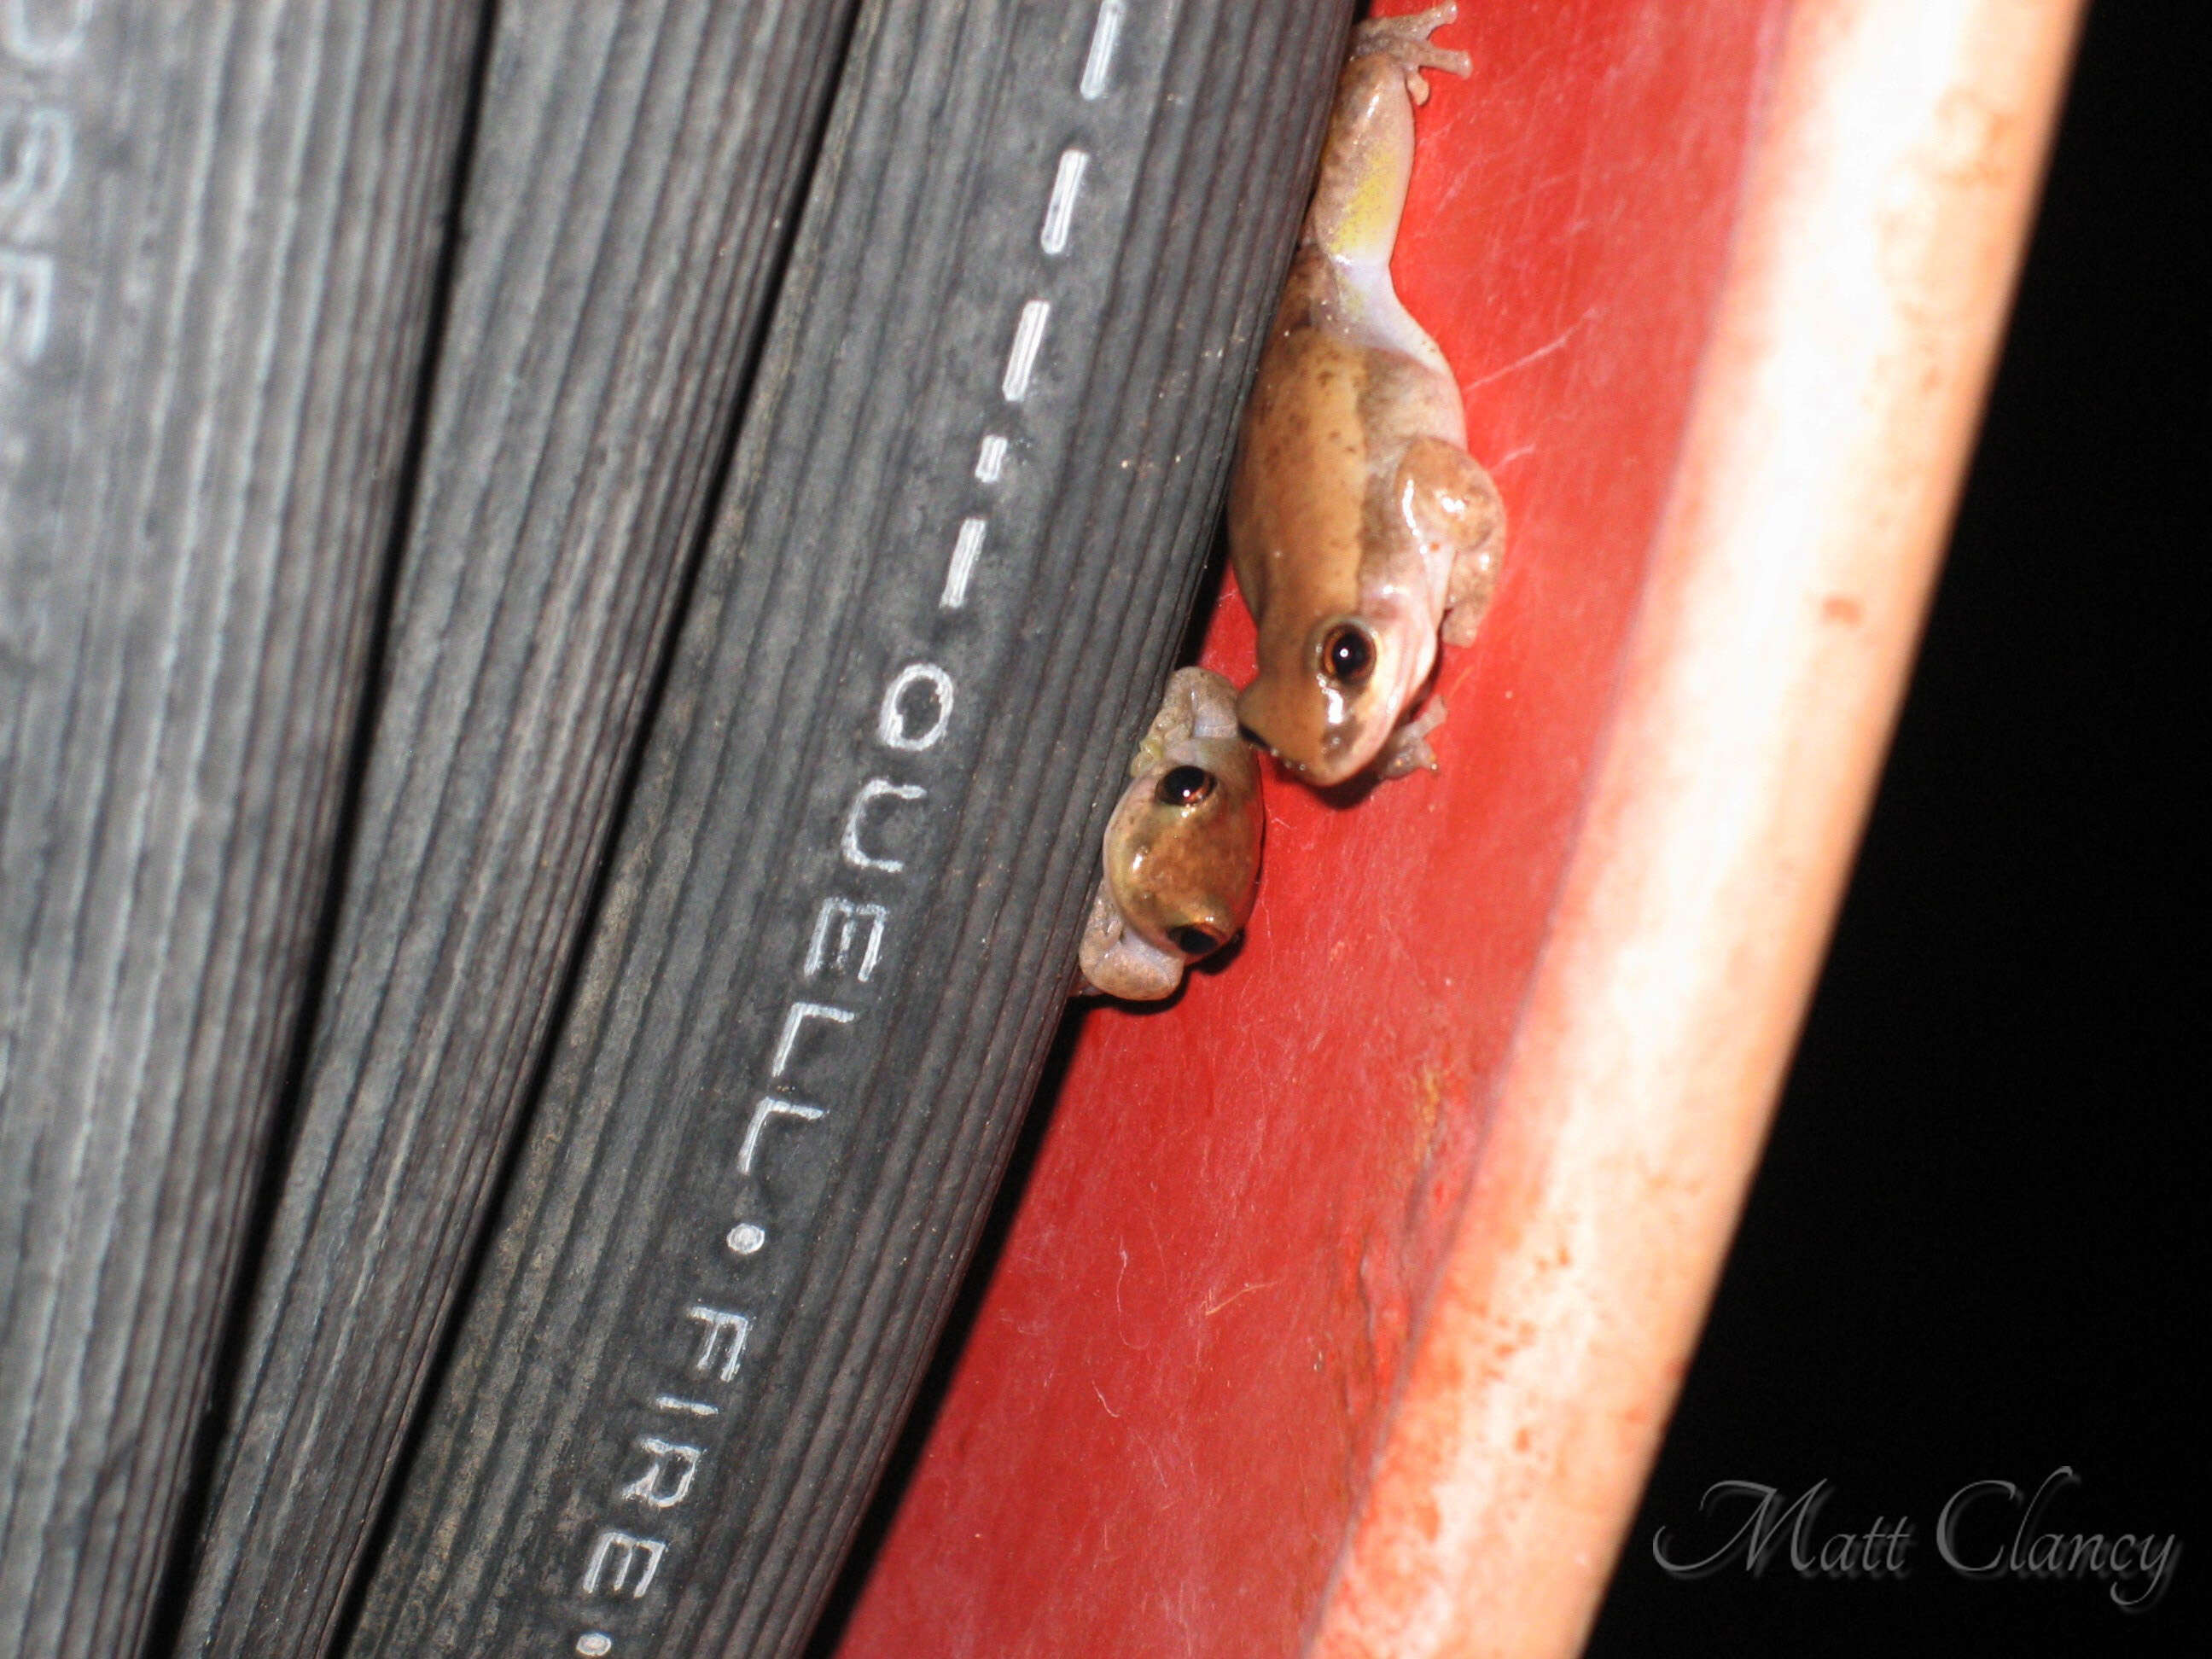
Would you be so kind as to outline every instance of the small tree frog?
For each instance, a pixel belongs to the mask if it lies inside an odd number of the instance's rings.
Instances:
[[[1419,720],[1405,718],[1429,683],[1441,636],[1453,645],[1471,642],[1494,585],[1504,541],[1504,509],[1489,475],[1467,453],[1461,393],[1440,349],[1399,301],[1389,271],[1413,158],[1413,106],[1428,97],[1425,68],[1468,74],[1467,56],[1431,45],[1429,33],[1456,15],[1449,3],[1414,15],[1362,23],[1340,81],[1312,202],[1248,407],[1230,490],[1231,558],[1258,628],[1258,673],[1237,702],[1242,726],[1308,782],[1333,786],[1374,766],[1384,778],[1436,765],[1426,735],[1443,717],[1436,699]]]
[[[1091,987],[1114,997],[1149,1001],[1167,997],[1181,983],[1185,966],[1229,943],[1243,928],[1254,905],[1265,825],[1256,756],[1239,733],[1234,689],[1224,677],[1202,668],[1187,667],[1171,677],[1164,702],[1129,768],[1131,777],[1103,836],[1103,869],[1079,947],[1079,969]]]

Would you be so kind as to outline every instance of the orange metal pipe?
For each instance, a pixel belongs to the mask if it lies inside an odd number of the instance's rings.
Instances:
[[[1319,1659],[1571,1654],[1584,1639],[1706,1310],[1816,972],[1899,699],[2004,319],[2079,12],[2070,0],[1806,0],[1791,17],[1681,465],[1602,763],[1466,1204],[1312,1652]]]

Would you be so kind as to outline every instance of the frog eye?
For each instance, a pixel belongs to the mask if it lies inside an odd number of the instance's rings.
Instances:
[[[1334,626],[1323,637],[1321,646],[1322,669],[1328,678],[1340,685],[1358,686],[1370,676],[1375,665],[1376,652],[1373,636],[1358,623],[1344,622]]]
[[[1189,925],[1170,929],[1168,934],[1170,939],[1188,958],[1194,961],[1211,954],[1226,941],[1209,928],[1201,926]]]
[[[1156,799],[1162,805],[1181,807],[1195,805],[1207,799],[1215,790],[1216,778],[1202,768],[1186,764],[1173,768],[1162,776],[1156,788]]]

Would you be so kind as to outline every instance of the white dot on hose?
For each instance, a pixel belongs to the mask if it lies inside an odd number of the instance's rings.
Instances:
[[[597,1659],[611,1652],[613,1645],[611,1638],[603,1632],[591,1632],[580,1636],[574,1645],[575,1652],[590,1659]]]
[[[767,1237],[764,1230],[753,1223],[742,1223],[731,1229],[726,1237],[729,1248],[738,1254],[748,1255],[758,1252],[764,1245]]]

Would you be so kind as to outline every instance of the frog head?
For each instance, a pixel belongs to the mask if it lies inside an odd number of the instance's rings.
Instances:
[[[1162,998],[1175,990],[1185,967],[1227,945],[1244,927],[1255,902],[1264,821],[1256,763],[1249,745],[1235,738],[1187,738],[1170,744],[1156,763],[1131,780],[1109,821],[1103,840],[1104,870],[1083,943],[1081,965],[1086,979],[1109,994],[1139,1000]]]
[[[1300,631],[1280,630],[1273,641],[1263,631],[1259,673],[1238,697],[1237,715],[1243,727],[1303,779],[1322,787],[1340,783],[1365,769],[1382,750],[1435,661],[1435,622],[1413,617],[1406,608],[1377,605],[1364,613],[1328,614]]]

